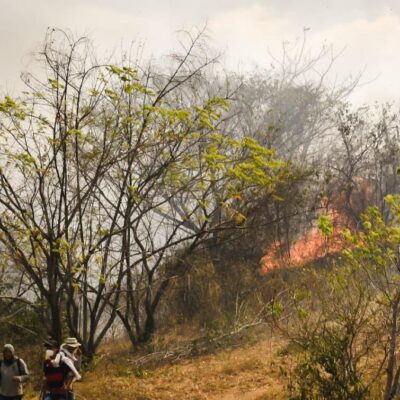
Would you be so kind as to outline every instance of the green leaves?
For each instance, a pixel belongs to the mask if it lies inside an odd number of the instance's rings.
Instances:
[[[34,157],[27,153],[21,153],[16,155],[15,154],[15,159],[22,162],[24,164],[28,166],[33,166],[36,164],[35,161]]]
[[[352,268],[361,270],[368,274],[369,278],[377,288],[389,298],[393,296],[392,288],[397,285],[400,262],[399,246],[400,246],[399,206],[400,202],[399,196],[389,195],[385,200],[389,206],[390,214],[386,221],[377,207],[371,207],[362,215],[363,229],[353,233],[348,230],[343,230],[343,236],[348,244],[348,248],[344,249],[343,254]]]
[[[4,101],[0,103],[0,112],[3,113],[7,113],[14,116],[15,117],[20,120],[25,120],[26,116],[26,113],[23,108],[23,103],[19,104],[9,96],[5,96]]]
[[[137,187],[133,185],[129,185],[128,188],[128,190],[129,194],[135,203],[139,203],[141,199],[141,197]]]
[[[117,76],[120,80],[124,82],[133,81],[140,81],[140,80],[137,74],[137,70],[130,67],[125,66],[121,67],[114,65],[108,65],[106,69],[113,75]]]
[[[254,185],[262,188],[266,188],[272,193],[276,184],[284,177],[287,164],[277,159],[273,150],[263,147],[255,140],[252,138],[246,137],[238,144],[242,150],[242,158],[230,168],[229,173],[231,175],[244,185]]]
[[[53,89],[63,89],[65,86],[59,82],[59,81],[55,79],[50,79],[49,77],[48,81]]]
[[[328,236],[326,237],[332,236],[334,229],[332,220],[330,216],[326,215],[321,215],[318,219],[317,223],[318,229],[322,232],[324,236]]]
[[[83,137],[83,135],[81,131],[77,129],[70,129],[68,132],[69,135],[72,136],[78,137],[81,138]]]

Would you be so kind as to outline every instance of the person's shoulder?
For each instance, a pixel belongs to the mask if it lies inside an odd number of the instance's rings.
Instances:
[[[63,355],[60,360],[60,365],[66,367],[70,370],[71,369],[70,365],[70,361],[67,356]]]

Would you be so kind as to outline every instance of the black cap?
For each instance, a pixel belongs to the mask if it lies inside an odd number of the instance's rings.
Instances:
[[[44,341],[44,345],[45,347],[50,349],[54,348],[58,348],[59,346],[56,340],[52,339],[53,338],[49,338]]]

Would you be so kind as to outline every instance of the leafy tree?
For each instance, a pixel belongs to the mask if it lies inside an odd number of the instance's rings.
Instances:
[[[2,143],[0,182],[1,188],[0,200],[1,208],[0,225],[1,239],[10,262],[23,272],[25,277],[48,305],[51,335],[60,342],[66,321],[69,332],[83,340],[87,353],[91,355],[115,317],[115,311],[105,318],[106,298],[101,297],[106,286],[101,268],[90,268],[97,263],[98,250],[113,234],[101,231],[101,223],[104,215],[98,212],[99,204],[96,197],[107,170],[119,156],[119,145],[107,107],[107,80],[112,72],[92,62],[88,41],[82,38],[75,41],[62,32],[52,31],[46,39],[41,55],[46,74],[45,81],[30,75],[24,76],[27,89],[22,100],[14,100],[7,96],[0,104],[1,117]],[[63,36],[58,48],[53,41],[55,34]],[[98,292],[88,291],[88,281]],[[90,308],[90,323],[86,320]],[[99,330],[100,318],[103,324]]]
[[[244,203],[247,196],[274,191],[277,182],[287,179],[287,165],[277,159],[273,150],[262,147],[253,139],[247,137],[237,140],[218,131],[217,124],[229,103],[222,97],[205,98],[192,105],[183,100],[186,87],[214,61],[203,54],[202,33],[192,38],[170,72],[126,64],[97,63],[87,38],[74,39],[63,31],[51,31],[46,39],[41,56],[45,73],[44,79],[30,75],[25,76],[26,90],[20,99],[5,98],[0,104],[1,150],[0,189],[0,240],[6,251],[8,262],[17,270],[22,271],[23,279],[31,290],[27,292],[26,300],[38,297],[46,302],[51,323],[50,332],[59,341],[66,330],[83,342],[87,356],[91,357],[117,315],[123,323],[133,344],[147,341],[155,330],[155,312],[171,279],[182,264],[183,257],[223,230],[233,233],[245,222]],[[174,268],[168,268],[166,260],[174,260]]]
[[[376,307],[374,290],[370,287],[361,274],[353,270],[351,266],[342,265],[330,271],[311,270],[301,273],[301,285],[297,285],[291,293],[291,317],[289,335],[293,348],[297,349],[293,380],[289,386],[291,399],[366,399],[374,388],[384,365],[377,363],[372,356],[378,345],[383,333],[380,322],[375,313]]]
[[[385,370],[386,380],[383,399],[388,400],[395,397],[398,389],[400,376],[400,367],[397,363],[397,356],[398,338],[400,330],[399,318],[400,306],[400,288],[399,284],[400,262],[399,246],[400,242],[400,196],[387,195],[385,199],[390,208],[390,216],[387,223],[377,207],[370,207],[363,216],[363,222],[364,230],[352,235],[348,230],[345,234],[352,247],[345,251],[346,256],[354,267],[364,273],[364,280],[376,290],[376,302],[380,305],[381,323],[385,328],[385,332],[382,338],[383,350],[380,361],[385,364]]]
[[[171,279],[185,269],[184,259],[197,248],[220,236],[222,231],[228,231],[231,238],[245,222],[244,208],[246,196],[256,195],[266,190],[273,193],[276,183],[287,178],[286,165],[275,158],[274,151],[262,147],[253,139],[236,140],[219,132],[217,126],[221,114],[227,107],[226,100],[216,97],[206,100],[200,105],[193,105],[189,108],[174,108],[175,101],[170,105],[167,98],[160,102],[156,90],[149,96],[143,106],[145,111],[137,127],[128,126],[126,148],[132,156],[115,165],[113,179],[110,183],[111,190],[103,193],[104,201],[111,206],[121,204],[113,197],[115,193],[122,194],[122,222],[121,251],[124,256],[124,308],[118,314],[134,344],[149,340],[155,328],[155,311]],[[119,115],[124,115],[125,110],[130,114],[137,101],[134,94],[129,93],[123,101]]]
[[[301,357],[296,369],[296,379],[293,391],[293,398],[310,399],[316,398],[361,399],[371,395],[376,397],[376,388],[384,375],[385,388],[381,391],[383,400],[394,399],[398,390],[400,375],[400,367],[397,360],[397,351],[400,328],[399,321],[400,291],[399,287],[400,199],[398,195],[390,195],[385,198],[390,211],[387,222],[377,207],[370,207],[362,216],[363,228],[353,233],[346,229],[343,233],[348,245],[337,262],[337,266],[330,270],[314,270],[304,272],[304,279],[285,297],[286,309],[292,316],[289,332],[292,342],[299,346]],[[331,230],[331,224],[327,218],[321,218],[319,224],[322,231],[329,235]]]

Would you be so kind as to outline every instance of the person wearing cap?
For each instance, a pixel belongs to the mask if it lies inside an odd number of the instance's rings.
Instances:
[[[59,351],[59,347],[58,342],[50,337],[49,337],[43,342],[45,351],[44,356],[44,360],[54,360]]]
[[[44,343],[45,352],[44,356],[43,369],[44,374],[43,383],[43,389],[40,398],[42,400],[47,400],[66,399],[66,391],[64,387],[64,382],[69,370],[66,366],[61,366],[59,362],[54,366],[54,361],[59,351],[58,343],[49,337]]]
[[[23,393],[23,384],[29,380],[29,373],[26,364],[22,359],[15,356],[15,348],[10,344],[5,344],[3,348],[3,360],[0,361],[0,400],[18,400],[22,399]]]

